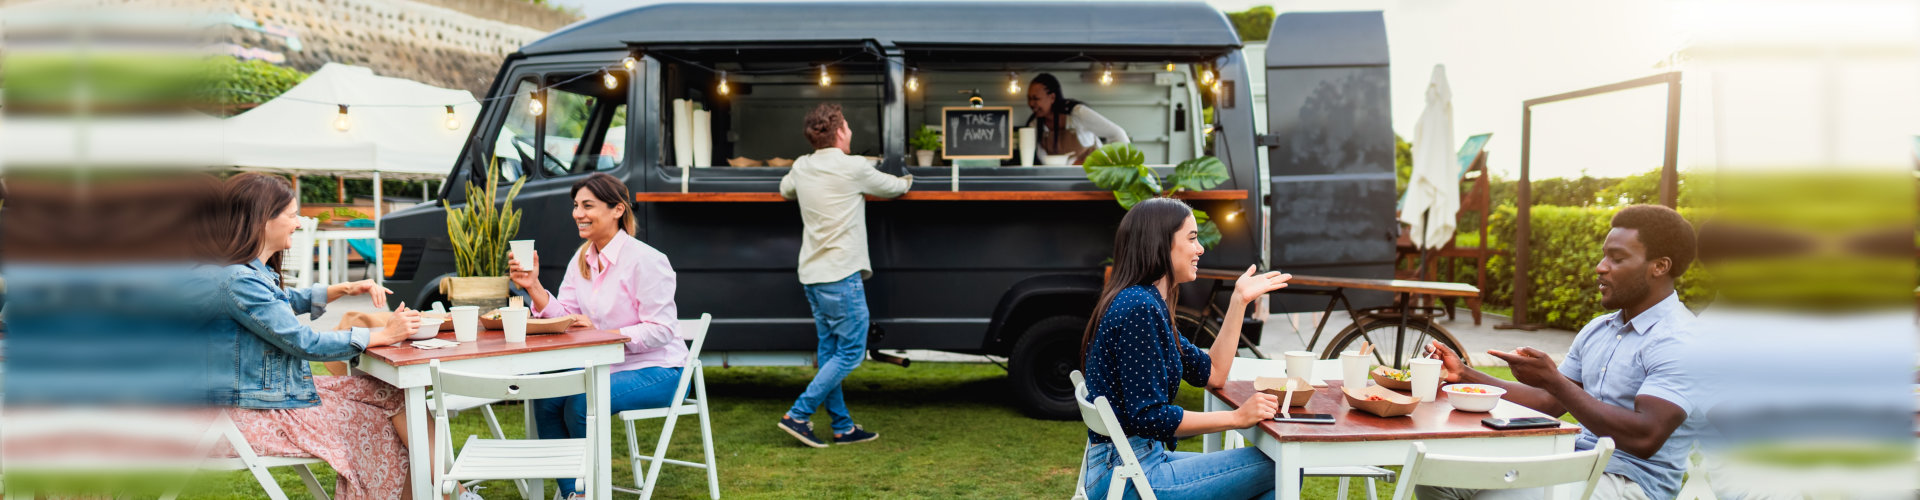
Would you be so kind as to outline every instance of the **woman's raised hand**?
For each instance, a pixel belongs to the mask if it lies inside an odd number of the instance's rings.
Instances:
[[[344,292],[348,295],[354,295],[371,294],[371,299],[374,306],[379,308],[385,310],[387,306],[387,296],[393,293],[391,290],[384,287],[371,280],[363,280],[359,281],[347,283]]]
[[[1234,297],[1242,304],[1251,302],[1266,294],[1287,286],[1287,281],[1291,279],[1292,275],[1274,271],[1261,274],[1255,274],[1257,267],[1250,265],[1247,271],[1239,277],[1235,284]]]
[[[537,252],[533,252],[529,255],[524,257],[527,267],[521,267],[522,260],[515,258],[514,253],[509,250],[509,276],[511,281],[525,290],[534,290],[540,288],[538,277],[539,262]]]
[[[387,322],[385,327],[373,333],[369,347],[395,344],[405,339],[417,331],[420,320],[420,312],[406,308],[404,302],[392,315]]]

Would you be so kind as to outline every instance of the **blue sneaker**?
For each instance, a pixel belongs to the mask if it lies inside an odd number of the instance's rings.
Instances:
[[[811,423],[797,420],[784,414],[779,422],[778,427],[808,446],[816,448],[827,448],[828,444],[820,440],[814,435]]]
[[[878,434],[865,430],[863,427],[856,425],[853,430],[834,437],[834,444],[850,444],[871,441],[878,438]]]

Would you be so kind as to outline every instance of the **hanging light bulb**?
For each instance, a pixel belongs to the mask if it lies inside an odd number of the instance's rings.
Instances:
[[[542,94],[538,92],[530,93],[529,108],[529,113],[533,116],[541,116],[544,111],[544,105],[542,101]]]
[[[1008,86],[1008,92],[1011,94],[1015,94],[1019,93],[1019,79],[1017,73],[1011,72],[1009,74],[1010,78]]]
[[[827,86],[831,85],[831,77],[828,72],[826,65],[820,65],[820,76],[819,81],[821,86]]]
[[[1212,84],[1209,87],[1211,92],[1217,95],[1221,90],[1221,80],[1214,80]]]
[[[607,89],[615,89],[618,85],[618,79],[609,71],[603,72],[603,83]]]
[[[1176,67],[1174,63],[1168,61],[1165,66],[1167,72],[1172,72],[1176,71]]]
[[[917,70],[908,70],[907,89],[911,92],[917,92],[919,89],[919,84],[917,78]]]
[[[444,124],[447,129],[452,130],[458,129],[460,123],[455,113],[454,106],[450,105],[445,106],[446,114]]]
[[[348,115],[348,106],[341,103],[338,107],[338,112],[332,126],[337,130],[343,132],[348,131],[351,125]]]
[[[1103,85],[1111,85],[1113,81],[1113,69],[1111,64],[1106,64],[1100,78],[1100,83]]]
[[[720,95],[730,95],[730,89],[727,80],[727,73],[721,70],[720,79],[717,90]]]
[[[1214,82],[1214,75],[1211,69],[1207,68],[1202,70],[1201,79],[1201,84],[1210,84]]]
[[[625,69],[630,71],[635,69],[637,66],[637,59],[631,56],[629,56],[622,59],[622,64]]]

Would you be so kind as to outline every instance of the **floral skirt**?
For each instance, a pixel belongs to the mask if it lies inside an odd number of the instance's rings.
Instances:
[[[371,499],[389,500],[403,497],[408,482],[408,452],[390,418],[404,411],[404,392],[367,375],[314,377],[321,405],[307,408],[262,410],[241,409],[230,412],[233,420],[258,455],[284,457],[312,457],[324,460],[338,474],[334,497],[342,500]]]

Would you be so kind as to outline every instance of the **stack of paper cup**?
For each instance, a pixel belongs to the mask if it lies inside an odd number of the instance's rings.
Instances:
[[[523,263],[520,268],[530,270],[534,260],[535,250],[535,240],[510,240],[509,243],[513,259],[517,262]]]
[[[529,317],[529,310],[525,307],[508,307],[500,309],[505,341],[509,343],[524,343],[526,339],[527,322]]]
[[[1033,127],[1023,127],[1019,129],[1019,140],[1021,159],[1021,166],[1026,167],[1030,167],[1034,166],[1035,151],[1037,148],[1037,130]]]
[[[459,342],[472,342],[477,340],[479,325],[479,308],[475,306],[456,306],[449,309],[455,332],[455,340]]]
[[[693,165],[692,117],[691,112],[693,103],[685,99],[674,99],[671,119],[673,129],[675,160],[675,166],[686,167]]]
[[[692,143],[693,166],[702,168],[711,166],[712,147],[711,112],[704,109],[692,110]]]
[[[1412,396],[1423,402],[1430,402],[1436,399],[1442,361],[1425,357],[1408,361],[1410,371]]]
[[[1341,353],[1342,371],[1345,386],[1357,389],[1366,387],[1369,380],[1368,371],[1370,357],[1362,355],[1357,351],[1348,350]]]
[[[1314,380],[1313,375],[1314,353],[1307,351],[1286,351],[1284,355],[1288,378],[1299,378],[1310,383]]]

